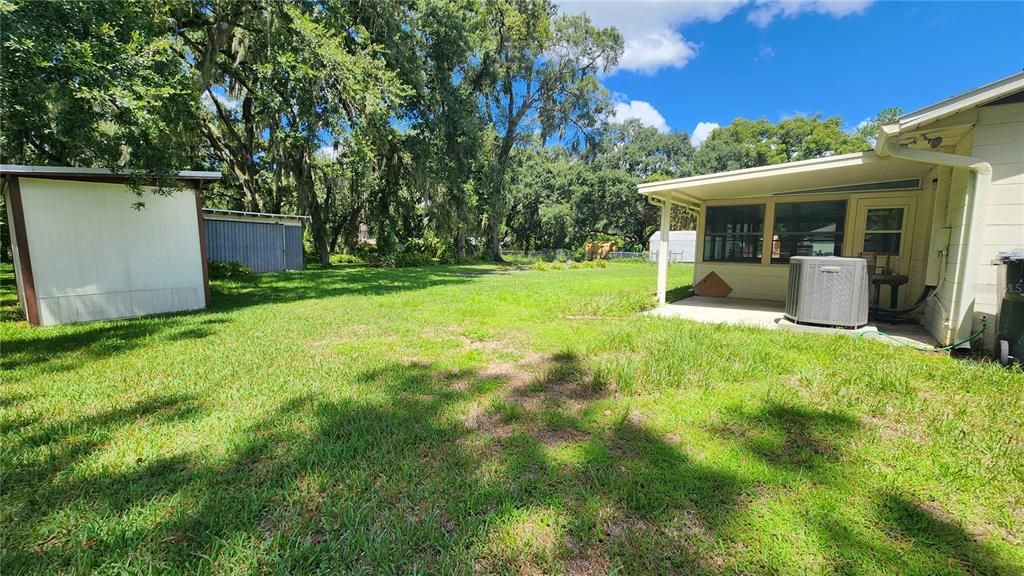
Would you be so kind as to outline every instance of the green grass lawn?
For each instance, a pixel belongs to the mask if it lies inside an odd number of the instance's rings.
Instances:
[[[1024,572],[1024,382],[1022,372],[838,336],[828,337],[641,317],[638,312],[652,305],[656,269],[642,262],[595,269],[517,271],[485,266],[384,270],[350,267],[214,282],[214,307],[207,312],[42,329],[13,321],[11,267],[4,267],[0,506],[3,575],[38,573],[307,573],[1016,574]],[[673,266],[671,286],[689,285],[690,268]]]

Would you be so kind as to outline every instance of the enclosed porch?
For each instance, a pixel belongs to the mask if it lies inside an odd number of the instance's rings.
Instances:
[[[661,209],[663,227],[667,229],[672,208],[678,206],[698,212],[697,241],[693,278],[698,296],[670,304],[666,302],[667,263],[659,262],[657,315],[776,328],[807,329],[783,319],[783,309],[789,287],[789,260],[795,256],[860,256],[869,260],[872,306],[883,311],[904,310],[919,304],[930,286],[936,286],[939,267],[938,254],[928,248],[937,232],[932,220],[939,170],[936,165],[864,152],[642,185],[639,191]],[[914,342],[931,346],[937,343],[922,326],[902,324],[878,326],[873,321],[869,330],[893,333]],[[699,287],[709,278],[717,289],[702,293]]]

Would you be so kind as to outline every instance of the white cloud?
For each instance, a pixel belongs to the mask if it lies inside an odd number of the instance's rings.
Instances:
[[[636,71],[645,74],[652,74],[663,67],[682,68],[697,55],[698,46],[688,41],[679,34],[669,31],[662,31],[626,41],[624,53],[617,68]]]
[[[638,120],[643,124],[654,128],[661,132],[669,132],[669,127],[665,119],[657,109],[648,102],[640,100],[633,100],[626,102],[619,102],[614,105],[614,111],[612,117],[612,121],[617,122],[622,122],[628,119],[634,118]]]
[[[765,27],[778,17],[790,17],[809,12],[832,15],[837,18],[851,14],[863,13],[874,0],[698,0],[694,1],[660,0],[637,2],[626,0],[568,0],[560,4],[559,10],[564,13],[586,13],[596,26],[614,26],[622,33],[624,41],[624,53],[617,68],[651,75],[663,68],[682,68],[697,55],[699,46],[685,37],[677,28],[695,22],[717,22],[745,6],[753,5],[746,18],[756,26]]]
[[[637,2],[618,0],[570,0],[560,4],[560,11],[567,13],[586,13],[595,25],[603,27],[614,26],[622,33],[624,40],[624,52],[617,69],[652,74],[664,67],[682,68],[697,55],[698,45],[686,39],[676,28],[682,25],[699,21],[718,22],[748,0],[727,0],[719,2],[700,1],[696,2],[665,1]]]
[[[761,45],[759,49],[759,55],[758,60],[768,60],[772,59],[775,55],[775,50],[771,46],[767,45]]]
[[[755,7],[748,12],[747,19],[756,26],[763,28],[767,26],[778,17],[792,18],[804,13],[814,13],[828,15],[838,18],[854,14],[862,14],[875,0],[755,0]]]
[[[719,123],[709,122],[699,122],[693,130],[690,136],[691,143],[695,146],[699,146],[703,144],[711,134],[713,130],[720,127]]]

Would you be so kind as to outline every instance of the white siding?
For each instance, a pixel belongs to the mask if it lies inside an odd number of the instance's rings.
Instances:
[[[31,253],[34,283],[39,305],[40,321],[43,325],[116,318],[203,308],[205,299],[195,195],[192,191],[181,191],[169,196],[158,196],[147,189],[141,199],[119,184],[20,178],[25,217],[25,227]],[[144,208],[136,210],[131,206],[140,200],[146,203]]]
[[[740,298],[785,302],[788,285],[788,265],[766,265],[746,263],[699,262],[695,266],[694,276],[695,282],[700,280],[713,271],[725,281],[734,290],[729,294],[729,298]]]
[[[997,282],[997,267],[990,264],[999,251],[1024,247],[1024,102],[980,107],[977,113],[977,122],[972,133],[957,146],[955,153],[977,157],[988,161],[993,167],[992,185],[986,196],[985,205],[978,207],[985,213],[985,227],[983,231],[975,233],[969,241],[983,243],[973,294],[974,302],[974,328],[979,327],[982,315],[988,319],[988,330],[985,336],[986,343],[991,349],[994,345],[996,319],[1001,295]],[[967,170],[953,170],[949,201],[944,220],[950,231],[950,247],[942,272],[943,281],[938,290],[939,303],[930,303],[926,310],[924,324],[940,340],[944,340],[947,330],[946,317],[958,279],[956,275],[964,248],[961,236],[965,216],[964,205],[965,195],[970,175]]]

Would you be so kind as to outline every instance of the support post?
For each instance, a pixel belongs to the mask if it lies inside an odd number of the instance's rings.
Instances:
[[[669,241],[671,210],[672,204],[667,200],[661,198],[661,209],[660,232],[659,236],[657,290],[658,305],[661,306],[666,304]]]

